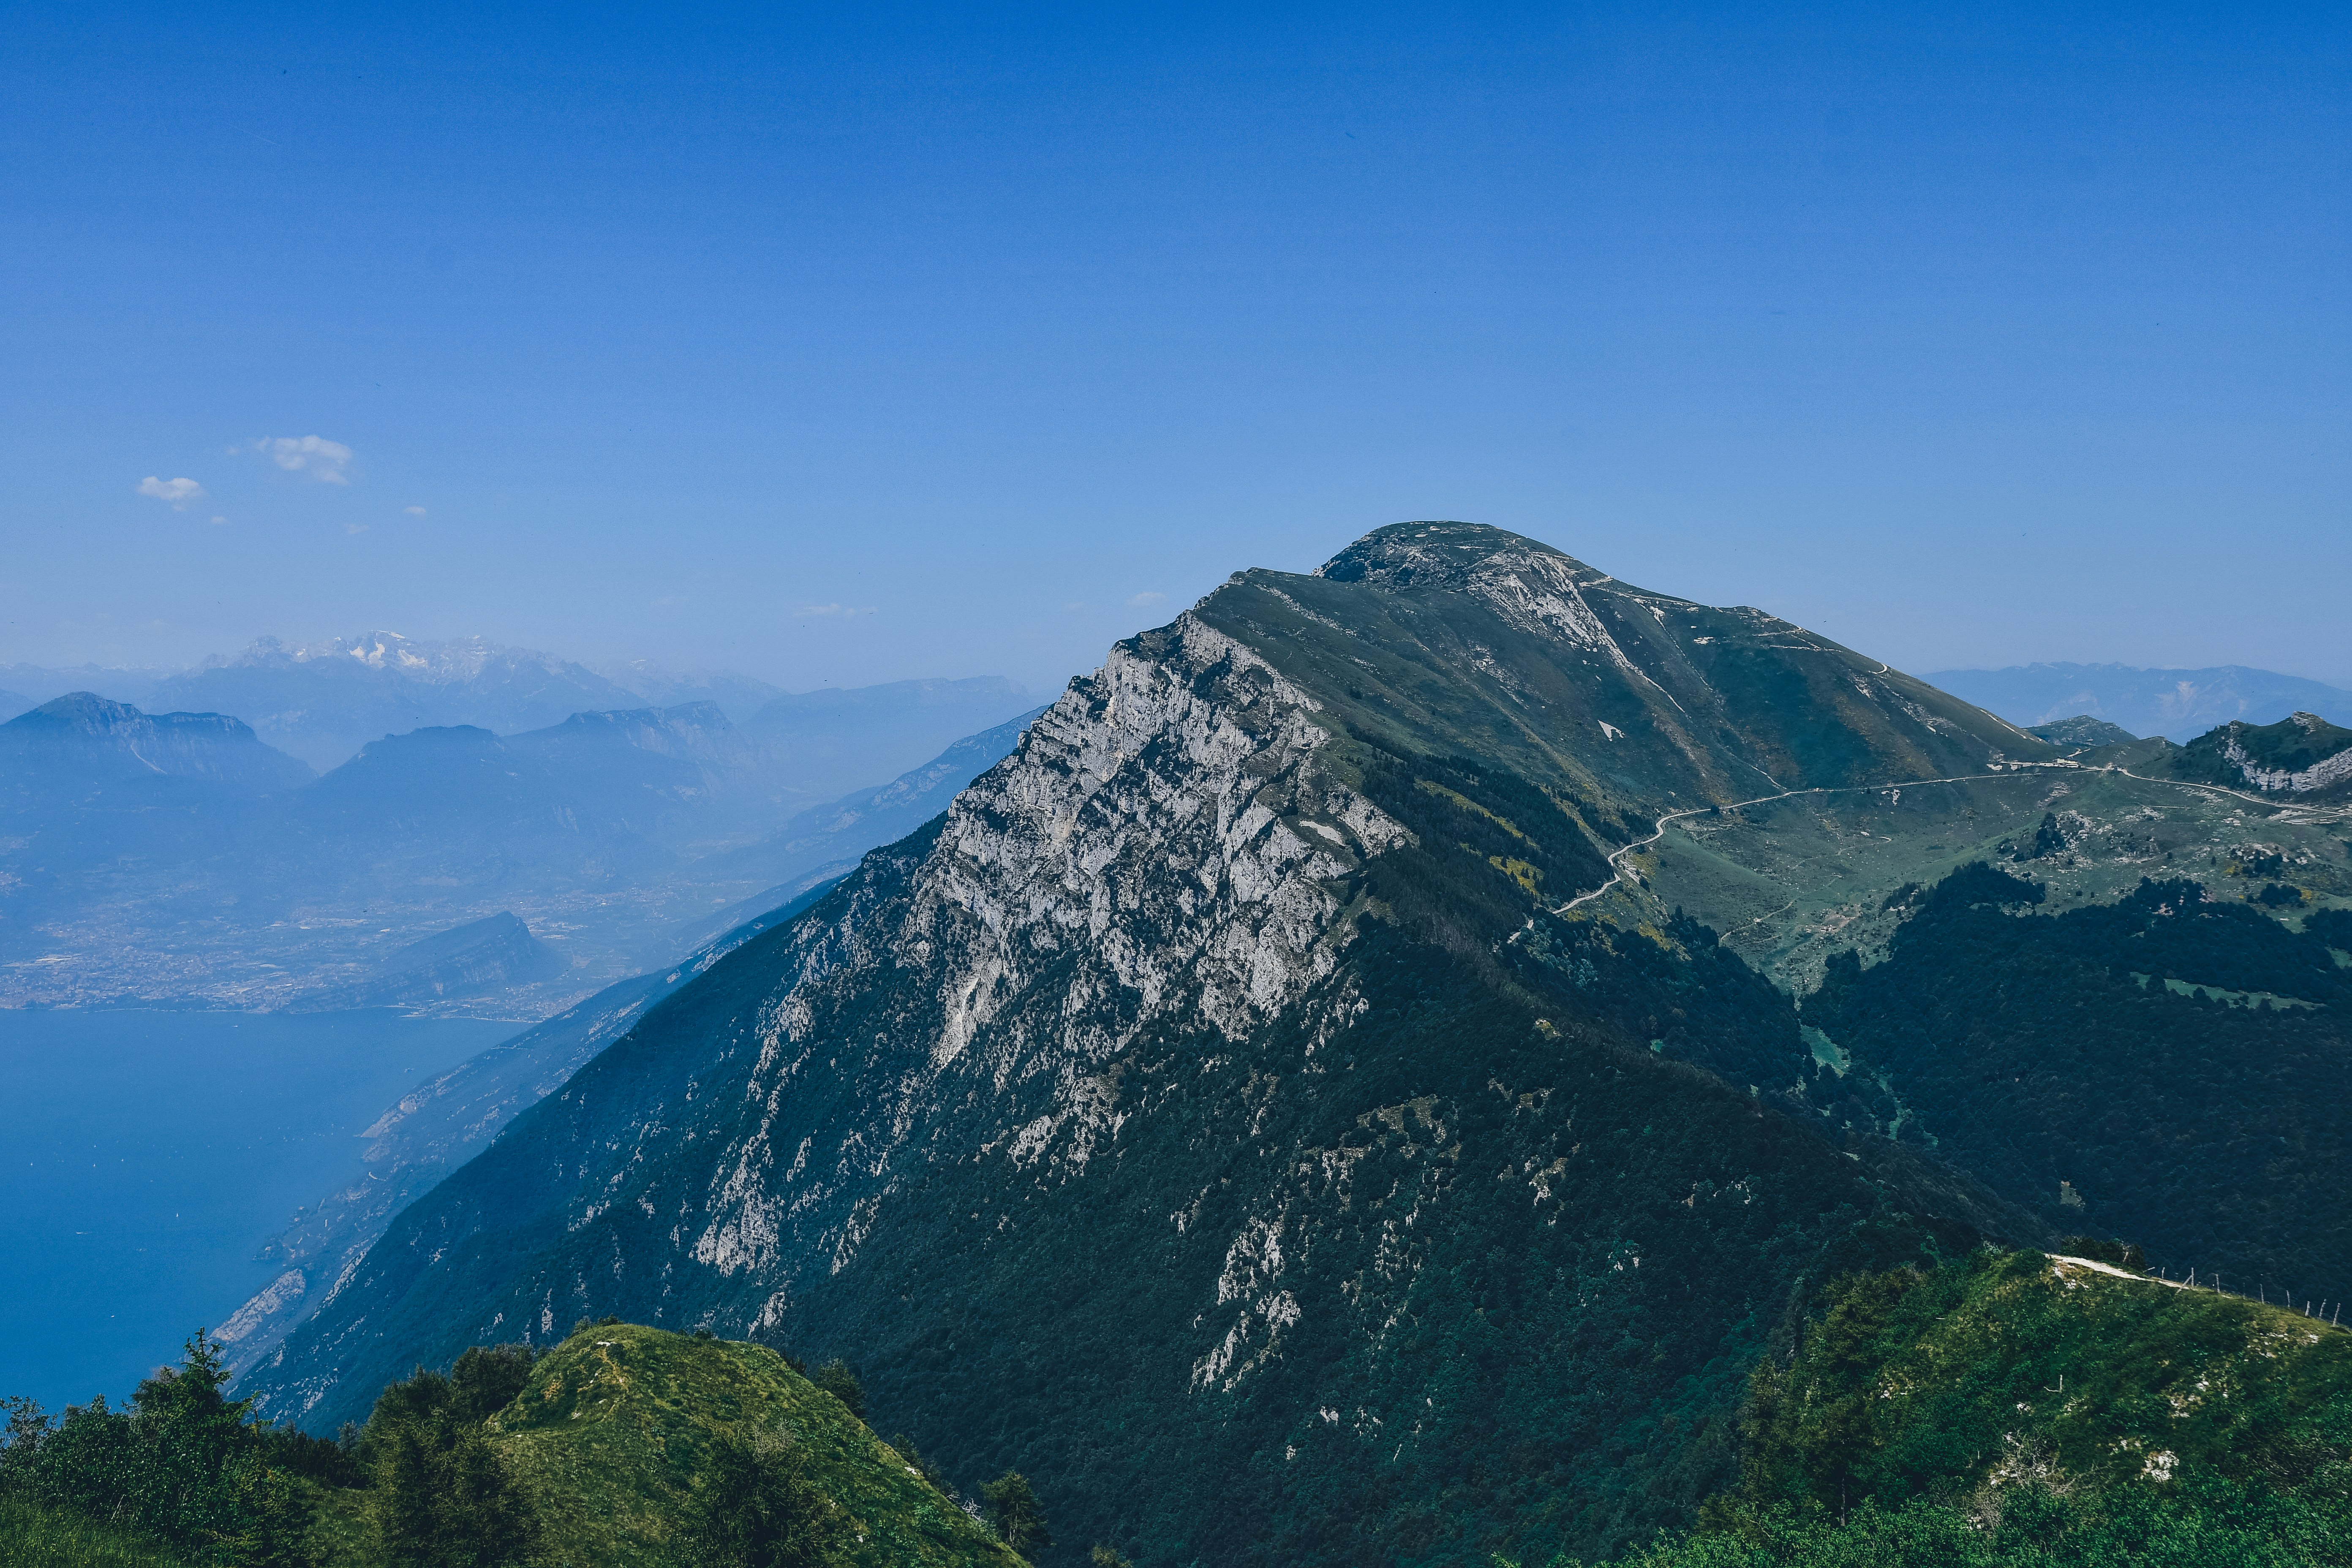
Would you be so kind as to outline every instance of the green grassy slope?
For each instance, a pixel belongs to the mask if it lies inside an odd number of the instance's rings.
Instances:
[[[551,1506],[551,1535],[564,1561],[589,1568],[657,1561],[668,1541],[701,1453],[715,1435],[788,1434],[809,1452],[812,1479],[855,1521],[851,1561],[865,1568],[963,1565],[1017,1568],[1022,1561],[922,1478],[829,1394],[820,1391],[772,1351],[744,1342],[698,1339],[632,1325],[611,1325],[579,1331],[540,1361],[524,1393],[490,1422],[520,1476]]]
[[[2051,760],[2059,754],[2048,742],[1856,652],[1754,608],[1717,608],[1632,586],[1538,542],[1477,525],[1423,523],[1375,530],[1309,577],[1267,571],[1242,572],[1195,608],[1200,619],[1243,642],[1321,702],[1328,727],[1397,754],[1470,756],[1577,799],[1588,827],[1612,844],[1646,834],[1657,811],[1799,788],[1834,787],[1983,772],[1988,759]]]
[[[1932,1271],[1899,1270],[1848,1283],[1788,1367],[1759,1375],[1745,1486],[1757,1501],[1838,1501],[1871,1495],[1884,1503],[2021,1479],[2034,1468],[2098,1485],[2167,1485],[2191,1490],[2210,1479],[2299,1487],[2341,1466],[2352,1432],[2352,1336],[2291,1310],[2105,1271],[2085,1263],[2022,1252],[1985,1254]]]
[[[1986,1253],[1932,1270],[1902,1269],[1843,1281],[1789,1358],[1759,1373],[1749,1407],[1742,1498],[1711,1507],[1709,1529],[1636,1555],[1643,1568],[1826,1568],[1832,1564],[2281,1564],[2352,1562],[2352,1337],[2294,1310],[2164,1284],[2034,1252]]]
[[[2121,726],[2084,714],[2047,723],[2027,726],[2028,732],[2044,739],[2071,755],[2097,747],[2131,744],[2140,739]]]
[[[2303,808],[2269,813],[2242,799],[2089,768],[2032,771],[1953,784],[1811,795],[1678,819],[1659,841],[1624,858],[1647,886],[1618,889],[1591,907],[1613,921],[1655,920],[1677,906],[1724,933],[1728,944],[1778,984],[1801,994],[1817,986],[1830,956],[1851,948],[1874,964],[1914,909],[1907,896],[1975,860],[2004,865],[2047,886],[2046,914],[2127,897],[2144,878],[2196,877],[2220,900],[2245,902],[2281,886],[2294,893],[2281,913],[2352,903],[2352,855],[2340,817]]]
[[[0,1568],[181,1568],[181,1560],[141,1538],[80,1518],[18,1500],[0,1497]]]

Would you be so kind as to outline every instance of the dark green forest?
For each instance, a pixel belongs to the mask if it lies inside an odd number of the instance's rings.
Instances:
[[[2352,1290],[2352,1237],[2340,1219],[2348,1156],[2344,1095],[2352,1061],[2352,970],[2339,962],[2345,911],[2317,912],[2299,932],[2254,904],[2213,900],[2196,881],[2147,879],[2118,903],[2044,914],[2037,884],[1979,864],[1958,871],[1927,894],[1894,938],[1887,960],[1865,970],[1851,952],[1833,961],[1822,991],[1803,1002],[1803,1017],[1853,1053],[1858,1067],[1882,1076],[1910,1113],[1915,1134],[2053,1226],[2129,1236],[2172,1274],[2193,1269],[2244,1294],[2334,1299]]]

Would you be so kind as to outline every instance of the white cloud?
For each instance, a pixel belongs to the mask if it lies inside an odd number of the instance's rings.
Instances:
[[[283,470],[306,475],[320,482],[340,485],[350,483],[345,471],[354,454],[347,445],[313,435],[300,437],[265,437],[257,439],[250,449],[264,456]]]
[[[346,524],[345,531],[347,534],[354,537],[369,531],[369,525],[358,523]]]
[[[151,475],[141,481],[137,488],[137,494],[166,501],[176,510],[184,510],[191,503],[206,498],[207,493],[198,482],[192,479],[184,477],[165,480]]]
[[[1133,595],[1127,601],[1130,606],[1142,607],[1163,601],[1166,596],[1162,592],[1147,591]]]
[[[229,521],[225,515],[215,515],[210,518],[210,522],[215,525],[223,525],[227,524]]]
[[[414,517],[422,518],[427,515],[425,508],[420,505],[413,505],[403,509],[405,514]]]
[[[804,616],[851,616],[877,614],[877,606],[849,606],[835,603],[823,605],[811,605],[800,606],[796,613]]]

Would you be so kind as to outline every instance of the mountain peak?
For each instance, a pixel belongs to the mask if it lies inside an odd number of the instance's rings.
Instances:
[[[226,713],[177,711],[155,714],[84,690],[68,693],[0,724],[0,752],[15,758],[44,756],[40,768],[51,780],[127,775],[138,777],[202,777],[257,791],[291,788],[307,780],[310,772],[298,761],[262,743],[249,726]]]
[[[148,717],[138,709],[85,690],[68,693],[22,714],[10,723],[26,729],[72,729],[92,733],[106,733],[137,725]]]
[[[1478,567],[1500,556],[1554,556],[1576,570],[1583,565],[1548,544],[1496,527],[1454,521],[1422,521],[1391,525],[1370,531],[1318,568],[1314,575],[1336,582],[1364,582],[1389,587],[1463,587]]]
[[[204,670],[279,669],[320,664],[354,667],[401,675],[430,684],[460,684],[481,678],[491,669],[562,671],[586,677],[587,672],[551,653],[503,645],[476,634],[436,640],[412,638],[394,631],[379,629],[360,636],[291,642],[274,637],[260,637],[240,654],[208,658]],[[618,692],[619,689],[591,676],[589,681]]]

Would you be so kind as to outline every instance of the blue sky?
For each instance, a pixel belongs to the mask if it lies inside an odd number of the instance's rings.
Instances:
[[[1048,688],[1246,565],[1307,570],[1366,528],[1434,515],[1520,529],[1651,588],[1771,608],[1910,669],[2054,658],[2261,665],[2346,682],[2352,54],[2341,9],[2116,7],[962,9],[231,8],[16,5],[0,16],[0,660],[176,663],[269,635],[478,633],[573,655],[738,668],[793,686],[994,671]]]

